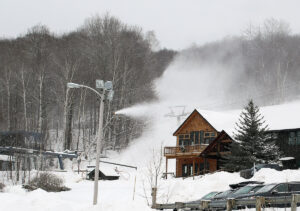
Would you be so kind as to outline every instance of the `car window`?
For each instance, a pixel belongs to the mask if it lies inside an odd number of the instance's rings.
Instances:
[[[245,186],[241,188],[234,193],[234,195],[245,194],[250,192],[253,188],[253,186]]]
[[[257,186],[250,191],[253,191],[255,193],[264,186]]]
[[[300,191],[300,184],[290,184],[291,190],[292,191]]]
[[[276,184],[269,184],[271,185],[267,185],[258,190],[257,193],[262,193],[270,191],[270,190],[276,186]]]
[[[209,199],[215,196],[218,192],[211,192],[202,197],[202,199]]]
[[[277,186],[274,190],[278,192],[288,192],[288,184],[281,184]]]
[[[219,198],[220,197],[224,197],[228,195],[228,194],[232,192],[232,190],[228,190],[226,191],[225,191],[216,195],[215,197]]]

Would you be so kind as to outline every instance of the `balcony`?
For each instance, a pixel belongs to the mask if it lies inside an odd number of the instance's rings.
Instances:
[[[208,145],[203,144],[201,145],[183,146],[179,147],[180,146],[172,147],[164,147],[164,156],[169,157],[169,158],[173,157],[190,156],[194,156],[201,153]]]

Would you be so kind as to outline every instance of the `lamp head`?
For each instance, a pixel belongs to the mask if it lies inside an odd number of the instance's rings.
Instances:
[[[105,89],[108,91],[112,90],[113,89],[113,85],[112,81],[106,81],[104,85]]]
[[[69,82],[71,83],[67,83],[67,87],[70,88],[78,88],[82,87],[78,84],[74,83]]]
[[[104,81],[102,80],[96,80],[96,88],[101,89],[102,89],[106,86],[104,86]]]

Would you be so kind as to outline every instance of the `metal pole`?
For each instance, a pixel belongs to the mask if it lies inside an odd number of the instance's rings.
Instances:
[[[98,187],[99,171],[100,155],[101,147],[101,143],[103,135],[102,126],[103,128],[103,120],[104,102],[104,95],[105,91],[103,88],[103,91],[101,95],[99,113],[99,124],[98,135],[96,153],[96,165],[94,179],[94,192],[93,205],[95,205],[97,204],[98,194]]]

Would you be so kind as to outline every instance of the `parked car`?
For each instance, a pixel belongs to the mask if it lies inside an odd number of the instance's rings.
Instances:
[[[216,195],[221,192],[213,191],[213,192],[209,192],[209,193],[205,195],[201,198],[199,200],[191,201],[187,202],[188,205],[188,203],[192,204],[199,203],[200,205],[201,201],[210,200]],[[196,208],[194,209],[190,209],[193,210],[199,210]]]
[[[221,192],[215,195],[211,200],[219,200],[226,199],[232,194],[240,188],[236,188],[238,189],[230,189],[223,192]]]
[[[277,183],[269,184],[265,186],[256,192],[257,193],[253,195],[255,196],[273,197],[282,196],[289,196],[293,194],[300,194],[300,182],[288,182],[284,183]]]
[[[263,168],[267,168],[274,169],[279,171],[282,170],[282,167],[277,164],[259,164],[255,166],[255,170],[256,172]],[[253,175],[254,177],[254,167],[250,168],[252,169],[248,169],[240,171],[240,176],[246,179],[248,179],[252,177]]]
[[[235,189],[231,189],[231,191],[224,192],[224,194],[220,194],[213,198],[212,200],[214,204],[214,206],[219,208],[222,209],[226,209],[226,203],[229,198],[232,199],[237,199],[245,197],[245,195],[252,193],[252,194],[264,186],[265,185],[259,184],[248,184],[248,185]]]
[[[228,197],[236,199],[242,198],[253,195],[254,194],[259,190],[265,186],[262,184],[250,184],[248,185],[247,185],[241,188],[235,192],[230,196]]]
[[[268,197],[283,197],[290,196],[293,194],[300,194],[300,182],[298,181],[296,182],[276,183],[274,183],[266,185],[260,189],[254,194],[249,195],[242,197],[244,198],[255,197],[259,196]],[[286,204],[283,204],[280,203],[276,204],[272,204],[278,207],[285,207],[290,206],[290,203]],[[297,204],[300,205],[300,203]]]

